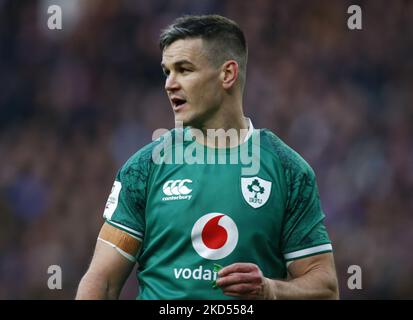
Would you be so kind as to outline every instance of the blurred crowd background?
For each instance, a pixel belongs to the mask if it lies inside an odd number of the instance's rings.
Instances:
[[[249,59],[244,109],[257,128],[269,128],[304,157],[315,170],[328,229],[333,243],[342,299],[390,299],[413,298],[413,196],[413,1],[358,1],[363,11],[362,30],[351,31],[347,27],[349,1],[286,1],[186,0],[126,1],[90,0],[0,1],[0,299],[73,299],[78,284],[90,261],[98,232],[103,222],[102,213],[116,173],[125,160],[138,149],[151,141],[154,129],[173,127],[173,115],[163,88],[164,80],[160,66],[161,55],[158,45],[159,32],[181,14],[219,13],[237,21],[246,33],[249,46]],[[49,30],[47,8],[53,4],[61,5],[63,12],[63,30]],[[51,265],[61,265],[63,276],[63,290],[49,290],[47,268]],[[358,264],[362,270],[362,290],[351,290],[347,288],[348,268]],[[132,273],[122,294],[122,299],[133,299],[137,291]]]

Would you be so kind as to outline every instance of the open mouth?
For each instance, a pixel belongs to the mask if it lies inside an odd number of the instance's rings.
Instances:
[[[181,98],[175,97],[170,99],[172,100],[171,101],[174,109],[178,109],[187,102],[186,101],[186,100]]]

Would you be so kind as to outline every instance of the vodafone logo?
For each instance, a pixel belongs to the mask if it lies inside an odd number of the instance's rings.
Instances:
[[[210,213],[203,216],[197,220],[193,227],[191,234],[192,243],[195,250],[199,255],[206,259],[213,260],[221,259],[229,255],[235,248],[238,241],[238,230],[234,221],[227,215],[220,213]]]
[[[168,197],[163,197],[162,199],[163,201],[174,200],[190,200],[192,196],[188,195],[193,191],[185,184],[191,184],[193,180],[187,179],[183,179],[181,180],[170,180],[166,182],[163,186],[163,193]]]

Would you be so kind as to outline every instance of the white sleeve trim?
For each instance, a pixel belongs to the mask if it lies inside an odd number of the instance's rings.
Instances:
[[[135,257],[134,257],[121,249],[115,245],[110,242],[103,239],[99,237],[98,236],[98,240],[99,240],[109,245],[115,249],[123,256],[127,259],[132,262],[136,262],[136,261]]]
[[[142,241],[143,237],[143,234],[140,232],[134,230],[125,226],[115,222],[108,219],[107,221],[111,224],[112,224],[124,230],[129,232],[132,237],[140,241]]]
[[[284,255],[285,260],[289,260],[298,258],[304,256],[306,256],[320,252],[332,250],[332,245],[330,244],[325,244],[297,251],[296,251],[285,254]]]

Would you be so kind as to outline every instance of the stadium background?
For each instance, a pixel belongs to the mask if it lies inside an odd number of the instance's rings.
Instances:
[[[160,30],[183,13],[220,13],[237,21],[246,32],[250,50],[244,110],[257,126],[269,128],[305,157],[316,172],[327,225],[334,247],[342,299],[390,299],[413,298],[413,219],[413,139],[413,69],[413,1],[359,1],[363,10],[363,31],[350,31],[347,27],[349,1],[288,1],[276,4],[271,0],[247,1],[187,0],[125,1],[92,0],[82,1],[0,1],[0,299],[72,299],[91,258],[105,203],[117,170],[132,153],[151,140],[152,132],[159,128],[172,128],[173,118],[163,87],[158,38]],[[63,31],[52,31],[47,28],[47,6],[58,3],[63,8]],[[64,289],[52,291],[47,288],[47,267],[54,264],[62,266]],[[348,290],[347,285],[347,267],[358,264],[362,269],[362,290]],[[122,293],[123,299],[133,299],[136,292],[132,275]]]

